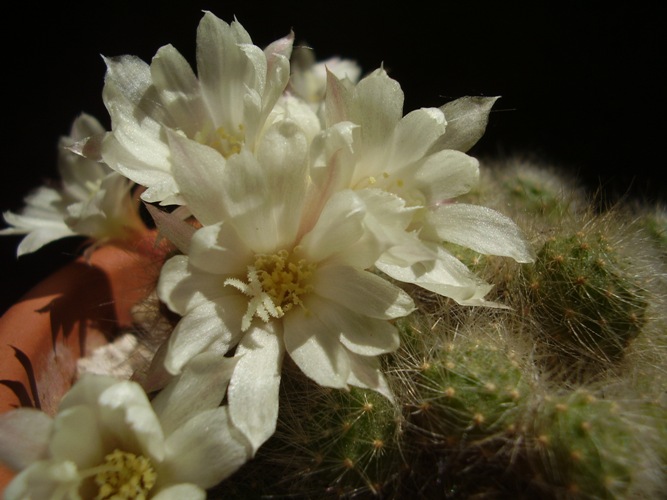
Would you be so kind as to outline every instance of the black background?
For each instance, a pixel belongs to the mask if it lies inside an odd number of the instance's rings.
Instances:
[[[405,112],[423,106],[435,106],[464,95],[502,96],[495,106],[486,135],[470,153],[482,159],[524,155],[564,169],[592,191],[601,189],[608,201],[622,196],[663,203],[667,198],[664,150],[664,48],[665,17],[659,4],[584,2],[488,2],[439,2],[435,8],[419,2],[378,3],[322,2],[293,3],[281,2],[111,2],[58,2],[58,7],[4,7],[2,36],[4,145],[0,209],[20,210],[23,197],[45,179],[55,177],[56,142],[82,110],[97,116],[107,128],[110,124],[101,97],[105,68],[100,55],[135,54],[148,61],[159,47],[170,42],[194,64],[196,28],[204,9],[229,22],[235,15],[261,47],[293,30],[297,41],[313,47],[319,59],[338,55],[356,60],[368,72],[382,64],[401,85],[406,95]],[[20,236],[0,236],[0,313],[38,280],[73,257],[80,239],[50,245],[35,254],[16,260],[14,252]]]

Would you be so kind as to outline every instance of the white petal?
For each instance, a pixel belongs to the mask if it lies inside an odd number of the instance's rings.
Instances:
[[[338,338],[342,344],[352,352],[366,356],[373,356],[393,351],[397,349],[400,343],[398,332],[395,327],[386,320],[380,320],[356,313],[331,301],[324,301],[315,297],[308,301],[309,309],[312,314],[317,314],[318,319],[326,325],[326,335]]]
[[[233,473],[251,457],[251,448],[249,443],[231,422],[228,407],[221,407],[196,414],[169,436],[166,443],[167,451],[163,466],[170,482],[179,483],[193,483],[204,489],[211,488]]]
[[[164,446],[164,436],[160,423],[151,406],[147,396],[139,384],[128,381],[120,381],[103,391],[99,399],[99,417],[105,433],[105,444],[111,440],[118,448],[147,456],[152,459],[159,461],[163,459],[165,451]]]
[[[414,308],[414,304],[411,298],[402,290],[380,277],[369,272],[346,266],[325,266],[316,271],[313,286],[316,294],[336,302],[358,313],[378,319],[391,319],[408,315]]]
[[[446,132],[432,150],[453,149],[464,152],[469,150],[483,135],[487,125],[489,114],[494,103],[500,97],[472,97],[468,96],[450,102],[441,107],[447,121],[447,127]]]
[[[178,133],[167,131],[169,146],[173,161],[173,177],[178,186],[178,190],[195,217],[204,225],[211,225],[225,219],[227,215],[224,202],[225,182],[225,171],[226,163],[225,159],[218,151],[191,140]]]
[[[479,164],[477,160],[463,153],[453,150],[444,150],[430,156],[414,167],[414,184],[425,195],[427,205],[433,205],[469,192],[479,181]]]
[[[203,489],[193,484],[183,483],[160,489],[155,495],[151,496],[151,500],[180,500],[184,499],[193,500],[206,500],[206,491]]]
[[[462,305],[481,305],[503,307],[491,302],[484,301],[483,298],[494,286],[486,283],[474,274],[456,258],[439,248],[430,251],[424,247],[421,252],[417,252],[412,248],[405,249],[396,247],[385,253],[375,264],[378,269],[397,280],[418,285],[423,288],[446,297],[450,297]],[[419,260],[413,261],[409,260],[414,254]],[[431,257],[427,258],[428,253],[431,253]]]
[[[210,120],[203,101],[198,80],[185,58],[170,44],[159,49],[152,61],[150,68],[152,80],[159,94],[166,115],[164,124],[172,128],[181,130],[189,137],[194,137]]]
[[[396,126],[391,145],[390,163],[389,170],[400,167],[421,159],[432,145],[445,131],[446,122],[442,111],[436,108],[422,108],[409,113],[400,120]]]
[[[210,352],[205,352],[196,356],[186,364],[182,373],[172,381],[152,399],[151,403],[155,412],[160,420],[164,432],[167,436],[173,432],[187,420],[197,413],[206,410],[218,407],[222,401],[236,361],[231,358],[226,358],[218,353]]]
[[[350,117],[351,121],[360,124],[365,149],[384,148],[388,137],[392,136],[395,127],[402,117],[404,96],[399,84],[395,80],[391,79],[383,69],[378,69],[360,81],[356,86],[355,113]]]
[[[526,263],[534,261],[534,254],[517,225],[512,220],[496,211],[482,206],[463,204],[448,204],[437,207],[434,211],[429,213],[428,221],[434,228],[439,237],[444,240],[470,248],[480,253],[494,255],[511,257],[518,262]]]
[[[333,254],[348,248],[361,238],[364,233],[363,221],[365,214],[365,205],[353,191],[346,190],[336,193],[324,207],[313,229],[301,239],[300,244],[311,261],[316,262],[322,261]]]
[[[102,463],[105,455],[104,443],[96,406],[91,405],[79,405],[59,411],[54,420],[53,434],[49,444],[50,456],[55,459],[72,461],[80,468],[92,467]]]
[[[161,270],[157,287],[158,297],[174,312],[183,315],[206,302],[216,299],[229,293],[224,286],[225,277],[200,271],[190,265],[188,256],[176,255],[165,262]]]
[[[347,354],[340,343],[339,334],[333,327],[320,319],[320,308],[329,306],[327,301],[308,300],[306,304],[307,310],[292,310],[284,319],[284,342],[289,355],[305,374],[317,383],[325,387],[346,388],[349,371],[349,365]]]
[[[228,130],[234,130],[239,124],[244,123],[244,96],[248,93],[248,89],[263,91],[263,79],[266,73],[266,68],[255,68],[252,61],[241,48],[244,44],[250,44],[251,40],[249,35],[237,21],[230,25],[206,11],[197,29],[197,69],[204,97],[209,109],[214,113],[214,129],[222,126]]]
[[[200,229],[194,234],[189,251],[190,263],[198,269],[209,273],[221,275],[237,275],[247,269],[248,263],[252,262],[253,254],[241,239],[232,224],[223,222],[210,226],[206,226]]]
[[[169,338],[169,348],[165,360],[165,367],[172,374],[179,374],[183,367],[191,358],[215,345],[216,352],[222,349],[225,353],[235,342],[241,331],[241,320],[247,307],[247,300],[238,293],[233,294],[211,301],[204,302],[190,312],[180,320]]]
[[[381,366],[378,358],[363,356],[353,353],[349,353],[351,371],[348,380],[348,384],[358,387],[366,388],[374,390],[383,395],[390,401],[394,402],[394,396],[381,370]]]
[[[274,321],[260,326],[252,326],[243,337],[237,348],[235,355],[239,359],[228,388],[229,409],[232,421],[251,442],[253,453],[274,433],[278,414],[278,393],[284,348],[278,323]]]
[[[0,415],[0,460],[14,470],[22,470],[31,463],[46,457],[48,450],[48,444],[52,429],[52,419],[45,412],[32,408],[19,408]]]
[[[4,500],[52,499],[54,491],[63,491],[63,498],[68,498],[64,495],[71,495],[69,498],[78,499],[78,491],[81,481],[75,464],[71,462],[65,462],[53,460],[44,460],[32,464],[21,472],[9,483],[4,492]]]

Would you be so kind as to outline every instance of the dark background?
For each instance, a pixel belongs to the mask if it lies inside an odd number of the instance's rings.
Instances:
[[[487,133],[471,153],[481,159],[525,155],[564,169],[593,192],[600,189],[609,202],[623,196],[655,203],[667,200],[663,154],[665,81],[659,73],[664,69],[665,16],[658,1],[647,7],[638,1],[613,7],[610,3],[580,2],[571,6],[564,2],[506,2],[439,2],[436,8],[417,2],[398,2],[399,8],[389,8],[389,3],[337,2],[241,2],[136,2],[117,1],[98,3],[58,2],[58,8],[3,8],[4,28],[2,34],[4,146],[1,209],[20,210],[23,197],[45,179],[55,177],[56,142],[82,110],[97,116],[106,126],[110,125],[101,97],[105,68],[100,55],[135,54],[148,61],[159,47],[170,42],[194,64],[196,27],[204,10],[210,10],[228,23],[235,15],[261,47],[293,30],[297,41],[313,46],[319,59],[337,55],[354,59],[368,72],[383,64],[391,76],[399,81],[406,95],[405,112],[424,106],[435,106],[464,95],[502,95],[494,107]],[[14,252],[20,236],[0,236],[0,313],[43,276],[74,257],[81,240],[76,239],[47,246],[35,254],[16,260]]]

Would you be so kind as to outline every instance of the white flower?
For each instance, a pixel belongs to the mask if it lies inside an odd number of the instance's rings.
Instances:
[[[278,406],[278,388],[283,357],[286,352],[307,376],[325,387],[345,388],[351,385],[372,388],[391,397],[380,369],[377,355],[395,350],[400,345],[397,330],[388,321],[413,311],[413,301],[403,291],[368,270],[384,249],[381,238],[371,235],[366,226],[367,214],[378,212],[381,204],[386,217],[404,225],[411,219],[399,199],[387,193],[363,196],[346,189],[323,199],[308,179],[308,142],[296,123],[286,120],[273,125],[255,157],[245,150],[225,161],[214,151],[175,134],[170,134],[175,179],[190,211],[205,226],[194,233],[185,255],[175,256],[163,265],[158,285],[158,297],[182,317],[170,338],[164,365],[172,373],[178,373],[196,353],[209,351],[225,353],[234,348],[238,362],[231,379],[228,396],[231,419],[258,448],[275,430]],[[167,233],[172,229],[158,220]]]
[[[252,43],[250,37],[239,22],[226,23],[206,11],[197,30],[197,75],[179,52],[171,44],[160,48],[149,65],[132,55],[106,59],[108,69],[103,93],[104,101],[112,119],[112,133],[107,135],[102,141],[102,158],[114,169],[148,189],[142,195],[143,200],[168,204],[182,204],[171,170],[173,161],[170,154],[166,131],[176,131],[191,140],[208,146],[227,159],[245,148],[254,149],[261,136],[264,125],[287,84],[289,76],[289,58],[292,47],[292,35],[272,43],[263,51]]]
[[[397,195],[415,210],[412,222],[402,236],[394,234],[394,245],[379,258],[375,266],[395,279],[416,284],[464,304],[477,305],[493,305],[482,298],[492,287],[478,278],[442,247],[441,242],[446,241],[465,246],[482,253],[511,257],[520,262],[532,261],[532,252],[518,228],[509,218],[485,207],[452,203],[453,199],[469,191],[478,181],[478,161],[463,152],[472,146],[483,135],[490,109],[496,98],[463,98],[439,108],[424,108],[402,115],[403,93],[398,83],[388,77],[384,70],[379,69],[354,86],[329,73],[326,101],[327,123],[347,130],[353,137],[351,149],[340,149],[338,156],[339,173],[335,181],[336,189],[379,189]],[[315,166],[312,177],[319,183],[330,182],[326,167]]]
[[[327,85],[327,72],[331,73],[339,79],[347,79],[352,83],[356,83],[361,75],[361,68],[355,61],[338,57],[334,57],[316,63],[313,50],[308,47],[301,46],[294,49],[291,62],[292,71],[288,87],[289,91],[311,105],[315,111],[319,111],[323,104]]]
[[[212,487],[231,474],[247,460],[249,448],[244,438],[230,425],[227,408],[219,406],[234,362],[203,355],[192,361],[188,369],[150,402],[138,384],[99,375],[87,375],[80,379],[62,399],[58,412],[53,419],[37,409],[22,408],[0,415],[0,458],[14,469],[21,471],[5,489],[6,500],[30,498],[51,499],[109,498],[124,499],[154,498],[161,499],[205,498],[205,489]],[[207,373],[204,385],[195,374]]]
[[[35,251],[50,242],[64,237],[76,235],[87,236],[98,242],[124,238],[144,228],[138,213],[137,204],[131,197],[132,183],[103,164],[84,158],[66,149],[76,142],[92,135],[103,133],[103,129],[97,120],[90,115],[82,114],[73,123],[70,136],[61,138],[59,145],[58,167],[61,180],[60,188],[40,187],[24,199],[27,206],[19,213],[7,212],[3,214],[5,220],[11,227],[0,230],[0,234],[26,234],[17,249],[18,256]]]

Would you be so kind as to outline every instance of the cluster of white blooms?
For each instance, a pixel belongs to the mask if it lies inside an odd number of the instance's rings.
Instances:
[[[224,478],[250,457],[275,432],[283,358],[288,355],[307,376],[322,386],[343,389],[354,386],[372,389],[393,398],[380,367],[379,356],[399,348],[399,334],[391,321],[415,310],[412,298],[394,282],[410,283],[467,305],[499,305],[483,300],[490,287],[445,249],[443,241],[527,263],[533,257],[514,222],[485,207],[456,203],[455,198],[469,191],[478,180],[478,161],[464,153],[482,136],[495,98],[462,98],[438,108],[419,109],[403,116],[403,92],[382,68],[359,80],[359,67],[343,60],[289,66],[293,47],[292,34],[260,50],[238,22],[227,23],[206,12],[197,30],[197,73],[173,46],[162,46],[149,64],[131,55],[108,59],[103,98],[111,117],[111,132],[94,131],[69,149],[82,155],[80,168],[91,171],[64,184],[89,190],[69,198],[55,190],[37,192],[24,215],[4,214],[13,232],[30,232],[26,252],[49,240],[74,233],[96,236],[109,233],[86,229],[89,214],[116,221],[99,192],[111,193],[120,205],[129,181],[138,185],[162,235],[172,240],[180,252],[165,262],[156,288],[159,299],[181,317],[160,353],[160,366],[168,375],[166,385],[151,402],[131,383],[87,376],[67,395],[55,420],[36,416],[45,442],[34,446],[30,456],[13,462],[25,468],[12,485],[10,498],[20,498],[29,490],[39,497],[48,487],[58,491],[63,499],[80,487],[112,484],[104,475],[139,466],[150,472],[128,472],[124,482],[139,481],[144,495],[160,498],[183,498]],[[73,426],[82,426],[91,439],[67,440]],[[36,209],[57,206],[43,225]],[[136,211],[113,227],[133,227]],[[21,428],[18,417],[2,424]],[[116,190],[103,188],[111,182],[121,183]],[[114,438],[92,438],[107,432]],[[170,213],[164,206],[180,206]]]

